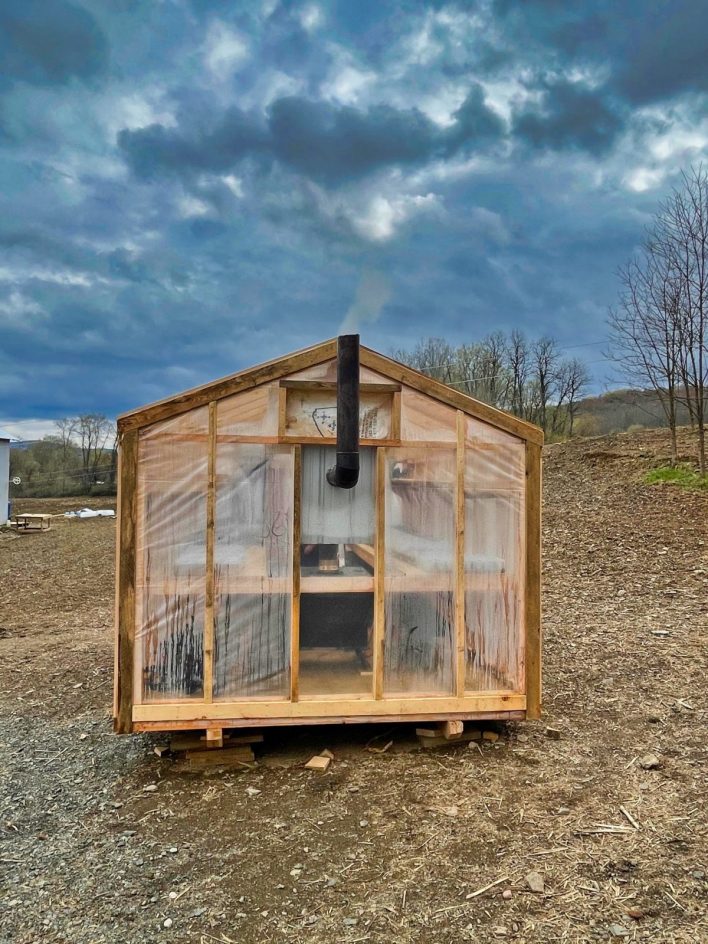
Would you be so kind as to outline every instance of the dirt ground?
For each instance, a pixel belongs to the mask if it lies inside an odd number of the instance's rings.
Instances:
[[[642,484],[642,473],[667,453],[666,435],[658,430],[546,447],[544,481],[544,720],[507,726],[498,743],[419,751],[410,726],[268,730],[256,764],[239,772],[185,773],[152,752],[164,736],[115,737],[111,727],[114,522],[56,520],[50,533],[24,536],[0,534],[0,940],[11,942],[188,942],[234,944],[257,942],[541,942],[615,940],[693,943],[708,940],[706,786],[706,630],[708,626],[708,493]],[[327,746],[336,756],[326,775],[302,769],[302,761]],[[21,510],[75,508],[74,501],[25,502]],[[544,890],[531,892],[526,876],[539,873]],[[370,751],[390,740],[395,743],[385,754]],[[649,753],[659,766],[645,770]]]

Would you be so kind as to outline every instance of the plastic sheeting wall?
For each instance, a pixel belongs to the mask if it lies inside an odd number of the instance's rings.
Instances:
[[[137,702],[172,701],[203,697],[203,641],[205,596],[208,409],[202,408],[142,430],[139,438],[136,540],[137,570],[136,593],[136,675],[134,689]]]
[[[522,441],[471,419],[466,419],[465,443],[465,606],[466,672],[465,687],[466,691],[507,690],[522,691],[524,687],[523,643],[524,613],[525,528],[525,447]]]
[[[402,447],[387,450],[385,468],[385,556],[384,579],[385,642],[384,693],[450,693],[454,686],[455,492],[455,454],[453,450]]]
[[[221,443],[217,438],[214,564],[215,574],[214,699],[229,700],[260,697],[285,698],[289,692],[293,535],[293,448],[266,445]]]
[[[239,436],[277,436],[278,386],[271,384],[219,401],[216,414],[213,699],[227,701],[289,698],[293,567],[294,447],[232,441]],[[385,449],[384,694],[452,694],[455,690],[456,510],[458,506],[456,411],[404,387],[401,393],[401,435],[409,444]],[[137,488],[135,702],[203,699],[208,459],[208,407],[203,407],[140,431]],[[464,471],[464,691],[524,690],[525,442],[466,416]],[[320,669],[322,647],[342,648],[346,640],[353,653],[351,667],[341,666],[342,682],[329,681],[332,692],[356,693],[370,690],[371,614],[374,576],[351,549],[356,544],[373,552],[375,512],[375,448],[362,448],[360,485],[351,492],[333,489],[325,481],[326,470],[335,460],[334,446],[302,446],[301,553],[313,545],[334,544],[347,546],[341,579],[351,581],[345,593],[307,590],[317,569],[303,562],[302,681],[307,682],[305,649],[309,645],[313,667]],[[313,671],[311,686],[301,688],[302,697],[316,697],[321,674]]]

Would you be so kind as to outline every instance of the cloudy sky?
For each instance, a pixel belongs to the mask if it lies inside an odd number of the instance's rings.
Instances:
[[[360,328],[364,342],[384,351],[433,335],[470,342],[497,328],[554,334],[566,352],[587,359],[599,389],[611,375],[602,357],[606,310],[616,295],[616,268],[631,254],[659,201],[684,167],[708,154],[708,4],[703,0],[584,0],[484,0],[456,3],[403,0],[242,0],[2,0],[0,7],[0,424],[17,433],[47,432],[54,417],[98,410],[110,415],[333,335],[343,326]]]

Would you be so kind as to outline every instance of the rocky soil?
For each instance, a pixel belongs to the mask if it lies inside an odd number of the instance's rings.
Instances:
[[[706,770],[706,631],[708,627],[708,493],[642,484],[643,473],[667,454],[666,436],[660,430],[546,447],[544,477],[545,714],[543,721],[507,726],[498,742],[421,751],[409,725],[267,730],[254,766],[194,775],[152,752],[163,736],[116,737],[111,729],[114,521],[56,519],[50,533],[20,536],[0,534],[0,941],[79,944],[165,942],[248,944],[252,942],[520,942],[598,941],[695,942],[708,939],[708,832],[704,802]],[[303,770],[303,761],[326,746],[336,757],[326,774]],[[22,510],[65,510],[66,503],[36,502]],[[385,753],[372,752],[392,739]]]

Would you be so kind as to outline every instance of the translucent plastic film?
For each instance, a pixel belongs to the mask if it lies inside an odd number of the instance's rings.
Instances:
[[[404,386],[401,392],[401,439],[405,441],[438,442],[456,443],[456,410]]]
[[[385,645],[384,694],[402,693],[439,694],[452,692],[454,683],[455,569],[455,451],[404,447],[386,450],[385,483]]]
[[[508,436],[508,441],[489,450],[489,443],[468,440],[465,457],[465,625],[466,671],[465,687],[467,691],[512,690],[522,692],[524,684],[523,648],[525,547],[524,542],[525,505],[523,443]],[[481,425],[468,420],[468,437],[471,427]]]
[[[290,379],[335,382],[337,378],[337,359],[332,359],[288,375]],[[396,387],[396,382],[390,378],[372,370],[363,365],[360,368],[360,383],[385,383]]]
[[[278,398],[279,390],[277,384],[266,384],[221,400],[218,404],[218,433],[222,436],[278,436]]]
[[[205,590],[208,409],[201,408],[141,430],[139,443],[136,535],[137,575],[136,585],[135,702],[176,701],[203,697],[203,639]]]
[[[469,417],[466,420],[465,438],[468,469],[468,485],[476,489],[512,489],[523,490],[525,486],[525,445],[524,441],[482,422]]]
[[[214,560],[215,574],[214,699],[287,698],[289,691],[292,572],[293,482],[293,457],[291,448],[266,445],[218,443],[216,459],[216,494]]]

